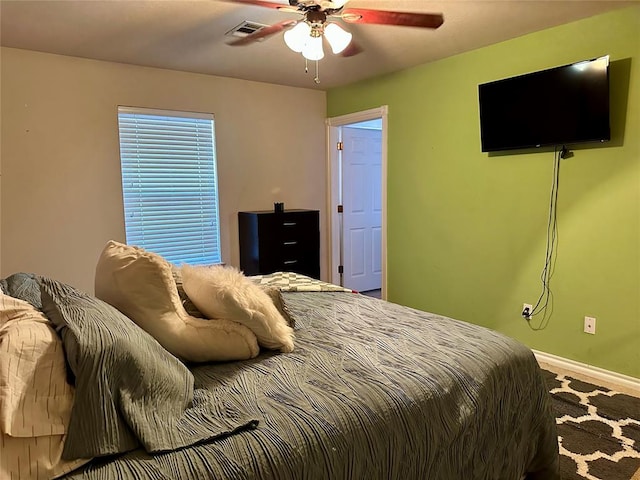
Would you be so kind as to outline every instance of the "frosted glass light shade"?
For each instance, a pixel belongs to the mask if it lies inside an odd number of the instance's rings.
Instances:
[[[337,54],[341,52],[348,46],[352,39],[352,34],[348,32],[343,29],[338,25],[334,23],[328,23],[324,29],[324,34],[331,47],[334,54]]]
[[[322,44],[322,37],[321,36],[317,37],[309,37],[302,51],[302,55],[307,59],[313,61],[323,59],[324,55]]]
[[[301,21],[292,28],[284,33],[284,38],[285,42],[289,48],[295,52],[299,53],[303,51],[305,45],[310,37],[311,28],[305,21]]]

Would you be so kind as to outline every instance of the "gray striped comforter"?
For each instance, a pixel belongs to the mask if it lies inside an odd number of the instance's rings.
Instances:
[[[492,479],[558,479],[555,421],[550,411],[548,394],[531,351],[514,340],[483,328],[355,294],[327,292],[307,293],[283,293],[287,307],[296,320],[296,351],[288,354],[267,353],[248,361],[192,367],[195,395],[216,392],[209,397],[223,400],[228,408],[237,408],[260,422],[257,428],[174,451],[151,455],[139,449],[114,458],[99,459],[67,477],[75,479],[403,479]]]

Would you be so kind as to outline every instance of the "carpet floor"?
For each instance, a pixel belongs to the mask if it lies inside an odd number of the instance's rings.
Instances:
[[[566,376],[543,370],[544,375],[551,394],[558,432],[560,457],[561,480],[628,480],[640,478],[640,398],[631,396]]]

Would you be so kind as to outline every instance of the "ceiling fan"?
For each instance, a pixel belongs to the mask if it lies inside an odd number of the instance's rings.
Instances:
[[[226,0],[235,3],[240,3],[272,8],[291,13],[298,13],[303,16],[298,20],[285,20],[261,29],[228,44],[234,46],[243,46],[265,39],[285,30],[284,39],[289,48],[303,55],[306,60],[319,60],[325,56],[322,47],[322,37],[326,38],[334,54],[340,54],[346,57],[359,54],[363,50],[352,38],[352,34],[346,31],[335,22],[328,21],[328,19],[336,18],[348,23],[393,25],[435,29],[441,26],[444,21],[443,14],[401,12],[359,8],[345,8],[346,0],[289,0],[289,5],[262,0]]]

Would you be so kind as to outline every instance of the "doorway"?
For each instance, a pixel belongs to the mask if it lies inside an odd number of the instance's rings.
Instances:
[[[327,119],[328,130],[329,216],[329,235],[330,281],[358,291],[380,290],[380,298],[386,298],[386,200],[387,106]]]

